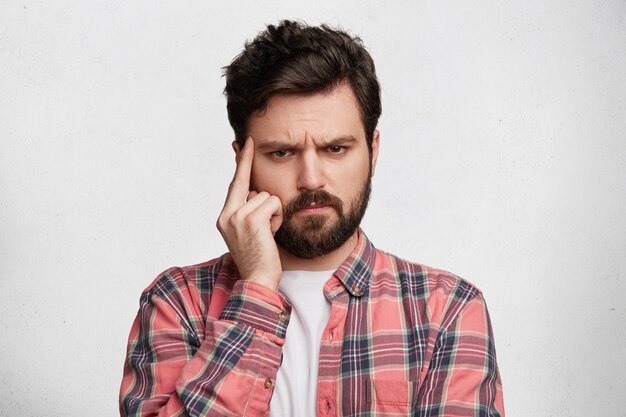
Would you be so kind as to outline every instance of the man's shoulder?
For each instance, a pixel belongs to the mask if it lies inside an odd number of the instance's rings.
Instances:
[[[427,298],[436,295],[447,297],[451,297],[458,300],[469,300],[481,294],[480,289],[466,279],[446,270],[437,268],[421,263],[410,261],[380,249],[376,249],[376,264],[374,270],[378,279],[387,277],[394,279],[409,290],[414,296]]]
[[[175,292],[191,290],[201,292],[211,291],[217,282],[226,282],[235,281],[238,277],[237,268],[230,255],[227,253],[216,258],[203,262],[186,266],[173,266],[160,273],[144,291],[144,295],[152,295],[156,294],[161,296]]]
[[[453,273],[423,264],[409,261],[381,250],[377,250],[374,272],[372,276],[371,289],[371,297],[380,299],[401,298],[403,302],[413,305],[409,310],[414,312],[422,324],[424,318],[428,316],[428,324],[437,328],[447,328],[459,315],[467,307],[476,303],[483,306],[482,293],[475,285]]]

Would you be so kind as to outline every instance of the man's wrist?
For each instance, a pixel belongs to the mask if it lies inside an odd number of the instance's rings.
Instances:
[[[284,340],[291,313],[291,305],[281,294],[265,285],[247,279],[237,281],[234,286],[227,302],[220,316],[220,320],[229,320],[241,324],[248,325],[269,334],[273,335]]]
[[[245,281],[250,282],[264,286],[275,292],[278,290],[278,286],[280,281],[280,275],[276,277],[269,274],[263,274],[261,275],[253,275],[245,279]]]

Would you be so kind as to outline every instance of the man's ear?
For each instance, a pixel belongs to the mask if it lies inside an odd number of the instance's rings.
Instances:
[[[371,176],[373,177],[375,173],[376,165],[379,151],[380,133],[377,129],[375,129],[373,135],[372,139],[371,162]]]
[[[237,140],[234,140],[231,144],[233,150],[235,154],[235,157],[236,159],[240,151],[240,148],[238,143]]]

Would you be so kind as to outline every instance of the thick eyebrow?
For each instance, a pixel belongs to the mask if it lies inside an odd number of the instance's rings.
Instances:
[[[270,140],[270,141],[259,143],[257,143],[257,148],[260,150],[290,150],[296,147],[293,144],[288,142],[277,140]]]
[[[343,146],[350,145],[356,142],[357,142],[357,140],[354,136],[350,135],[344,135],[346,136],[341,136],[330,140],[326,142],[322,142],[321,146],[324,147],[339,146]]]
[[[257,148],[262,151],[273,150],[291,150],[295,149],[299,146],[289,142],[277,140],[271,140],[266,142],[257,143]],[[325,141],[320,142],[320,147],[343,146],[352,144],[358,141],[354,136],[350,135],[345,135]]]

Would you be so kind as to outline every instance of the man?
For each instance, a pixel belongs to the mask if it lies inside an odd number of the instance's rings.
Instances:
[[[225,70],[229,120],[235,132],[236,171],[217,224],[230,253],[199,265],[166,270],[141,295],[140,310],[131,331],[120,397],[121,415],[144,416],[366,416],[375,415],[414,416],[503,416],[502,394],[488,314],[479,289],[449,273],[409,262],[375,249],[359,227],[369,199],[371,178],[375,171],[380,139],[376,126],[381,112],[379,87],[372,59],[358,40],[339,30],[284,21],[277,27],[269,25]]]

